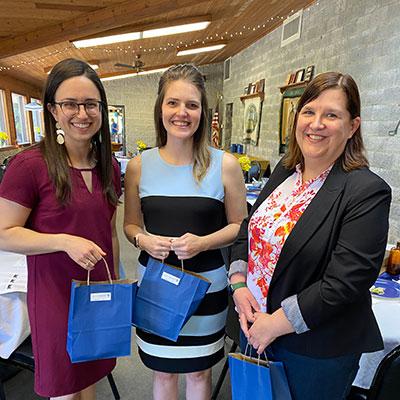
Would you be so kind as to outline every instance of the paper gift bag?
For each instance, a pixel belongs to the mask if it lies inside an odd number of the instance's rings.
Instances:
[[[103,259],[107,269],[109,282],[90,282],[90,271],[88,271],[88,278],[86,282],[72,281],[68,321],[67,344],[67,350],[72,363],[94,360],[111,358],[130,355],[131,347],[131,328],[133,291],[137,283],[130,280],[122,280],[112,281],[107,262]]]
[[[279,362],[266,361],[236,353],[228,354],[232,394],[232,400],[292,400],[286,375],[283,364]]]
[[[176,341],[183,326],[196,310],[204,297],[211,283],[206,279],[197,274],[186,271],[182,268],[177,268],[163,263],[150,257],[143,278],[137,292],[133,316],[133,324],[138,328],[170,340]]]

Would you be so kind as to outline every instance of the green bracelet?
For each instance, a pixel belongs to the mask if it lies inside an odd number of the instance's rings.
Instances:
[[[243,287],[247,287],[247,286],[246,282],[237,282],[239,283],[231,284],[230,283],[230,288],[232,293],[236,290]]]

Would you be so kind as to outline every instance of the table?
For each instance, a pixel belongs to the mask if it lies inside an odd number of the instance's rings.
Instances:
[[[27,272],[26,257],[22,255],[18,254],[0,251],[0,319],[1,323],[0,336],[0,357],[6,358],[30,335],[30,329],[28,316],[26,299],[27,285]]]
[[[390,352],[395,347],[400,345],[400,299],[383,299],[372,297],[372,308],[378,323],[384,342],[384,349],[376,352],[362,354],[360,361],[360,367],[352,386],[368,389],[372,382],[374,375],[379,364],[386,354]]]

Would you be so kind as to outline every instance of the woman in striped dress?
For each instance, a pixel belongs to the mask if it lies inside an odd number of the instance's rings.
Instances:
[[[186,399],[209,399],[211,392],[211,367],[224,357],[224,330],[227,307],[227,285],[226,270],[219,248],[229,245],[237,235],[240,223],[246,215],[245,190],[242,172],[235,157],[208,146],[206,113],[208,109],[203,76],[198,69],[191,65],[178,65],[167,70],[160,79],[154,114],[157,137],[157,147],[144,152],[129,163],[126,174],[125,211],[124,229],[129,241],[142,250],[139,257],[139,279],[142,275],[149,257],[163,260],[167,263],[179,266],[182,259],[186,269],[201,274],[212,282],[204,300],[183,328],[176,343],[137,329],[137,342],[141,359],[146,366],[154,370],[153,395],[155,400],[178,399],[178,374],[186,374]]]

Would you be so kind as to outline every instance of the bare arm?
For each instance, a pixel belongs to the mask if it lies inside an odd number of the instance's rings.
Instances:
[[[225,207],[228,224],[224,228],[205,236],[198,236],[188,233],[179,238],[173,240],[172,248],[180,259],[186,259],[191,258],[202,251],[221,248],[230,245],[234,240],[239,230],[240,224],[247,214],[246,199],[246,192],[243,175],[239,164],[235,157],[227,153],[223,155],[222,177],[225,193]]]
[[[151,235],[145,232],[144,227],[143,215],[141,211],[141,204],[139,194],[139,187],[141,172],[141,157],[137,156],[128,163],[125,178],[125,196],[124,231],[127,238],[131,243],[134,243],[136,237],[139,241],[140,248],[144,250],[156,259],[163,259],[167,257],[170,250],[170,242],[169,238],[164,238],[159,236]]]
[[[91,241],[80,237],[62,233],[58,234],[49,234],[39,233],[24,227],[31,211],[32,210],[12,201],[0,197],[0,214],[2,217],[0,221],[0,249],[27,255],[32,255],[65,251],[77,264],[86,269],[93,269],[93,266],[106,254],[101,248]]]

